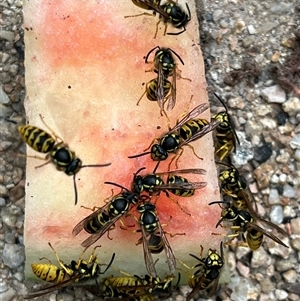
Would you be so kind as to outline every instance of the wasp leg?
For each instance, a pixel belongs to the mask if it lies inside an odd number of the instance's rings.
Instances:
[[[170,237],[174,237],[178,235],[186,235],[186,233],[176,233],[174,234],[170,232],[164,231],[164,233],[170,235]],[[172,218],[172,217],[171,215],[169,219],[165,224],[161,224],[162,227],[167,227],[169,224]]]
[[[72,275],[73,274],[73,270],[69,269],[59,257],[57,253],[53,247],[52,246],[50,242],[48,242],[48,244],[51,248],[55,254],[56,257],[58,262],[61,267],[68,275]]]
[[[171,169],[171,165],[175,159],[175,169],[178,169],[178,161],[181,156],[182,155],[184,150],[182,149],[184,148],[180,148],[175,155],[171,160],[168,166],[168,171],[172,170]]]
[[[149,146],[144,150],[142,151],[144,152],[151,148],[155,141],[158,141],[159,138],[154,138],[151,142]]]
[[[41,260],[47,260],[51,265],[52,263],[49,259],[45,257],[41,257],[41,258],[38,259]]]
[[[93,212],[101,208],[102,207],[93,206],[95,207],[89,208],[91,207],[81,206],[81,208],[87,209],[93,211]]]
[[[198,156],[195,151],[193,146],[192,146],[188,144],[186,145],[187,147],[188,145],[189,149],[190,147],[193,153],[198,159],[203,160],[203,158]]]
[[[139,99],[136,104],[138,106],[140,102],[144,96],[147,92],[148,85],[147,87],[148,84],[147,84],[144,92]]]
[[[173,201],[184,213],[190,216],[192,215],[184,209],[180,204],[178,200],[177,200],[172,197],[166,192],[167,197]]]
[[[155,12],[152,13],[152,14],[144,12],[145,13],[141,13],[136,15],[132,15],[124,16],[124,18],[128,18],[141,16],[146,15],[146,16],[150,16],[154,17],[155,16]]]

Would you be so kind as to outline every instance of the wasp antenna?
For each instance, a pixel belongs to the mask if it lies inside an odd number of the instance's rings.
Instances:
[[[127,157],[130,158],[135,158],[143,156],[149,154],[151,154],[151,151],[147,152],[145,152],[137,155],[129,156]]]
[[[168,48],[168,50],[175,54],[178,59],[179,59],[182,64],[183,66],[184,64],[184,63],[180,56],[173,50],[170,48]]]
[[[114,260],[115,256],[115,253],[113,253],[112,257],[109,263],[106,268],[102,274],[104,274],[109,268],[112,264]]]
[[[215,161],[216,164],[225,166],[231,168],[235,166],[228,164],[227,164],[223,162],[217,161]]]
[[[207,205],[219,204],[224,203],[224,204],[228,204],[230,202],[222,201],[214,201],[216,202],[211,202]]]
[[[76,174],[74,174],[73,177],[73,181],[75,196],[75,207],[77,205],[78,197],[77,189],[76,180]]]
[[[140,171],[144,170],[145,169],[147,168],[145,167],[140,168],[134,175],[135,175],[135,176],[140,173]]]
[[[225,109],[228,114],[228,108],[226,104],[223,99],[218,96],[214,91],[213,93],[215,96],[221,103]]]
[[[161,47],[157,46],[153,48],[147,53],[147,55],[145,57],[145,63],[148,63],[148,58],[151,53],[156,49],[158,48],[159,50],[160,48]]]
[[[103,167],[111,165],[113,163],[106,163],[104,164],[87,165],[84,165],[79,168],[90,167]]]
[[[113,182],[107,181],[103,183],[106,184],[107,184],[116,186],[125,190],[129,192],[129,190],[123,186],[119,184]]]

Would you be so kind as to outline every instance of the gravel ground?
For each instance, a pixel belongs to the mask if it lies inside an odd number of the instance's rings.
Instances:
[[[283,241],[291,246],[288,250],[267,239],[258,251],[252,252],[244,248],[228,251],[228,262],[232,277],[230,284],[221,287],[216,300],[298,300],[300,292],[300,188],[300,50],[300,4],[295,0],[290,0],[283,3],[278,1],[206,0],[204,6],[199,4],[200,8],[202,47],[205,58],[209,90],[217,93],[226,101],[235,124],[241,144],[232,160],[246,178],[258,204],[259,213],[276,224],[281,224],[289,234],[289,239]],[[0,1],[1,14],[0,47],[0,77],[3,84],[0,88],[0,126],[1,130],[0,151],[0,205],[1,209],[0,240],[1,259],[0,282],[0,297],[1,301],[22,300],[27,288],[31,289],[34,285],[25,281],[23,273],[25,256],[23,242],[25,159],[17,154],[25,150],[15,132],[15,125],[4,119],[9,118],[19,123],[24,122],[25,116],[23,102],[25,94],[24,65],[24,51],[22,23],[22,0],[17,0]],[[38,300],[93,300],[93,296],[81,288],[68,288],[62,291],[41,297]],[[173,297],[173,300],[184,300],[183,296],[189,291],[184,286],[179,295]],[[220,104],[213,99],[212,112],[220,111]]]

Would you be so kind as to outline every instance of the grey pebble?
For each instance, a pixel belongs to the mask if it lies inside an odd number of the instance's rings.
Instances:
[[[16,296],[16,292],[13,288],[9,287],[10,288],[6,291],[2,293],[1,292],[0,298],[1,296],[1,301],[9,301],[14,300],[12,299]]]
[[[288,294],[286,291],[277,289],[275,291],[275,295],[278,301],[279,300],[287,300]]]
[[[3,30],[0,30],[0,39],[6,40],[9,41],[13,41],[14,39],[14,33],[10,31],[5,30],[1,29]]]
[[[272,22],[268,21],[270,22],[267,22],[263,24],[262,25],[259,29],[259,33],[266,33],[276,27],[279,26],[279,22],[278,21]]]
[[[268,87],[262,90],[261,93],[262,97],[270,103],[284,103],[286,99],[286,92],[278,85],[273,85],[275,86]]]
[[[3,263],[7,266],[13,269],[18,267],[22,264],[24,263],[25,257],[25,251],[23,246],[16,244],[10,244],[6,243],[4,246],[3,253]]]
[[[0,184],[0,196],[3,197],[7,197],[9,194],[9,192],[5,185]]]
[[[298,162],[300,162],[300,149],[297,149],[294,154],[294,159]]]
[[[277,189],[270,189],[269,195],[269,199],[268,200],[270,205],[275,205],[280,204],[279,194],[278,193]]]
[[[274,205],[273,207],[272,205],[270,212],[270,216],[269,214],[271,222],[273,222],[275,224],[280,224],[282,222],[283,216],[283,210],[281,205]]]
[[[291,230],[293,234],[300,234],[300,217],[298,217],[291,220]]]
[[[300,237],[294,237],[296,238],[292,239],[291,244],[295,250],[300,251]]]
[[[271,258],[269,254],[262,248],[259,248],[257,251],[253,252],[253,255],[251,261],[251,266],[252,268],[265,267],[269,266],[271,262]]]
[[[0,117],[5,117],[7,118],[11,116],[13,112],[13,109],[9,106],[5,105],[0,102]]]
[[[3,104],[9,104],[10,102],[10,100],[8,96],[4,90],[3,91],[2,87],[0,87],[0,103]]]
[[[283,187],[283,196],[286,197],[290,198],[294,198],[296,194],[294,189],[291,185],[287,184],[286,183]]]
[[[290,145],[292,149],[300,149],[300,134],[296,134],[292,139],[290,142]]]

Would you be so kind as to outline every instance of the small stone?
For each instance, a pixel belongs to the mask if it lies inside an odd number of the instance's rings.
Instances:
[[[256,30],[254,26],[252,25],[248,25],[247,28],[250,35],[252,35],[256,33]]]
[[[268,32],[279,25],[279,22],[277,21],[273,22],[267,22],[263,23],[259,29],[259,32],[262,33],[266,33]]]
[[[292,239],[291,245],[292,245],[295,250],[300,251],[300,237],[294,237],[296,238]]]
[[[271,282],[270,278],[263,278],[261,282],[260,283],[262,292],[267,294],[270,293],[273,289],[274,291],[274,285],[272,281]]]
[[[278,193],[277,189],[270,189],[268,202],[269,202],[270,205],[276,205],[280,204],[279,194]]]
[[[290,198],[294,198],[296,194],[294,188],[288,184],[285,184],[283,187],[283,196],[286,197]]]
[[[3,91],[2,87],[0,87],[0,103],[3,104],[9,104],[10,102],[10,100],[8,96],[4,90]]]
[[[251,260],[251,266],[252,268],[265,267],[269,266],[271,262],[271,258],[267,252],[261,247],[262,248],[260,248],[254,252]]]
[[[0,284],[0,294],[7,291],[9,288],[8,284],[5,282],[1,281]]]
[[[287,179],[287,175],[285,174],[281,174],[279,177],[279,183],[283,185],[285,184]]]
[[[244,48],[247,48],[254,44],[255,44],[256,38],[255,36],[248,36],[244,38],[243,37],[242,43]]]
[[[5,199],[1,197],[0,198],[0,207],[4,207],[6,204]]]
[[[298,217],[291,220],[291,230],[293,234],[300,234],[300,217]]]
[[[291,140],[290,143],[291,148],[294,149],[300,149],[300,134],[295,135]]]
[[[276,117],[278,125],[280,126],[285,125],[288,119],[288,114],[282,111],[280,111],[277,115]]]
[[[3,262],[4,264],[12,269],[14,268],[18,268],[20,265],[24,263],[25,259],[25,254],[24,247],[16,244],[7,244],[7,242],[4,246],[3,253]]]
[[[298,162],[300,162],[300,149],[297,149],[294,154],[294,159]]]
[[[1,117],[7,118],[11,116],[13,112],[13,110],[10,106],[2,104],[0,99],[0,118]],[[1,91],[0,93],[0,97],[1,99]]]
[[[13,187],[10,191],[9,196],[9,198],[11,202],[15,202],[23,197],[25,194],[24,188],[17,185],[18,186]]]
[[[250,268],[246,266],[239,261],[237,263],[237,269],[241,275],[242,276],[245,278],[248,278],[249,276]]]
[[[271,61],[275,63],[279,61],[280,56],[280,52],[276,51],[272,56]]]
[[[284,273],[283,272],[283,277],[287,283],[295,283],[298,277],[297,272],[294,270],[292,269],[288,271]]]
[[[287,292],[283,290],[275,289],[275,295],[277,299],[275,300],[287,300],[288,294]]]
[[[2,53],[2,62],[3,64],[7,62],[10,56],[6,53],[4,53],[6,52]]]
[[[261,164],[268,160],[271,157],[272,153],[272,144],[270,143],[264,143],[263,145],[255,148],[254,151],[254,160]]]
[[[268,87],[262,90],[261,93],[262,97],[270,103],[284,103],[286,99],[286,92],[278,85],[273,85],[275,86]]]
[[[7,197],[9,194],[9,192],[5,185],[0,184],[0,196],[3,197]]]
[[[270,214],[270,218],[271,222],[273,222],[275,224],[280,224],[282,222],[283,218],[283,210],[281,205],[275,205],[271,207]]]
[[[300,111],[300,99],[295,97],[292,97],[290,98],[282,104],[282,109],[283,107],[284,112],[288,113],[290,115],[294,115]]]
[[[13,288],[9,287],[10,288],[6,291],[2,293],[1,294],[1,301],[9,301],[13,300],[16,295],[17,295],[15,290]],[[1,33],[1,29],[0,31]]]
[[[282,41],[281,45],[283,45],[285,47],[294,49],[296,45],[294,36],[293,38],[289,38]]]
[[[289,259],[280,259],[282,260],[277,260],[276,265],[276,270],[280,272],[285,272],[291,269],[293,269],[296,263],[296,260],[292,260],[292,261]]]
[[[245,105],[245,102],[243,98],[241,97],[236,97],[234,98],[230,98],[228,101],[228,107],[232,108],[243,109],[244,109]]]
[[[239,21],[235,24],[235,32],[237,33],[241,33],[245,28],[245,22],[241,20]]]
[[[1,39],[6,40],[12,42],[14,39],[14,33],[10,31],[5,30],[1,29],[3,30],[0,30],[0,41]]]

